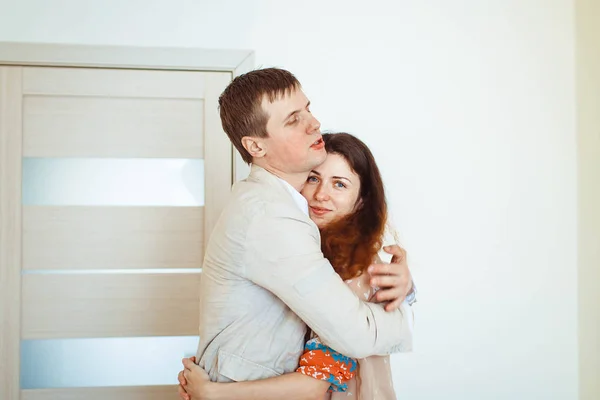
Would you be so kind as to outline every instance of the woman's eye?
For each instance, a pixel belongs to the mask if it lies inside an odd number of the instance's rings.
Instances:
[[[314,176],[310,176],[307,178],[307,182],[313,183],[317,183],[318,182],[318,178]]]
[[[338,182],[335,183],[335,186],[338,188],[346,188],[346,185],[343,183],[338,181]]]

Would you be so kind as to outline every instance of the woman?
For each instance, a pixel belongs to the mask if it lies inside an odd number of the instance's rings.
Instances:
[[[347,133],[322,135],[328,155],[324,163],[311,172],[301,193],[308,201],[310,217],[320,229],[323,254],[331,263],[335,270],[358,296],[368,301],[375,300],[376,286],[366,269],[378,258],[377,254],[381,248],[387,221],[387,207],[382,180],[377,166],[369,149],[362,141]],[[308,341],[297,372],[265,380],[234,383],[210,383],[205,372],[195,365],[186,372],[187,380],[180,375],[180,383],[185,384],[185,391],[194,398],[205,399],[234,399],[277,398],[289,393],[290,384],[302,388],[297,398],[382,400],[397,399],[393,388],[389,356],[373,356],[358,360],[352,360],[323,345],[315,336]],[[412,311],[403,303],[402,308],[406,318],[412,321]],[[186,394],[180,389],[180,396],[186,399]],[[410,351],[409,345],[404,351]],[[194,384],[200,381],[201,385]]]

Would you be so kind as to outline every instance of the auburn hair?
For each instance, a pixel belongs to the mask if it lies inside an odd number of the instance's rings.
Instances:
[[[328,154],[337,154],[344,158],[355,173],[360,177],[360,188],[359,195],[352,213],[332,222],[321,229],[321,245],[323,254],[330,262],[336,271],[344,280],[354,278],[366,270],[373,262],[382,245],[383,237],[387,222],[387,205],[383,182],[378,167],[370,150],[361,140],[348,133],[328,133],[323,135],[326,150]]]

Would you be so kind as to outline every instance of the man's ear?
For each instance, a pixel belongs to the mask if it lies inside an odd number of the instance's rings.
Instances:
[[[260,139],[262,138],[246,136],[242,138],[241,142],[243,146],[246,150],[252,157],[261,158],[266,155],[266,144]]]

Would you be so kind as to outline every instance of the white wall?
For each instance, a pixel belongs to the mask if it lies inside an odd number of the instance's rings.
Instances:
[[[384,174],[390,202],[420,290],[416,328],[418,336],[416,353],[394,357],[395,382],[401,399],[491,400],[496,399],[577,399],[576,159],[573,2],[569,0],[490,0],[374,1],[310,0],[291,2],[276,0],[203,1],[97,0],[0,0],[0,40],[157,46],[215,47],[255,49],[257,65],[285,67],[296,73],[314,104],[313,110],[327,129],[343,129],[357,134],[371,146]]]

